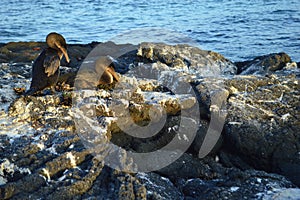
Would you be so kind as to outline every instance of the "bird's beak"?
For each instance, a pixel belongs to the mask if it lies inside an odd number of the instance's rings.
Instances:
[[[61,50],[63,53],[68,64],[70,62],[69,55],[68,57],[67,50],[65,48],[61,48]]]
[[[70,61],[69,56],[68,56],[66,48],[65,48],[60,45],[56,43],[56,45],[62,52],[65,57],[65,58],[68,64]]]

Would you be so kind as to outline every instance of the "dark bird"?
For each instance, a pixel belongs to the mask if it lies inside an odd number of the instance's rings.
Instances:
[[[32,95],[39,91],[41,91],[46,88],[50,86],[51,92],[55,92],[54,88],[57,82],[60,73],[59,69],[61,57],[65,56],[66,61],[69,63],[70,61],[69,57],[67,53],[67,45],[65,40],[63,36],[57,33],[53,32],[48,34],[46,38],[46,42],[48,46],[46,49],[44,49],[34,62],[32,68],[32,79],[31,83],[30,88],[24,95]]]

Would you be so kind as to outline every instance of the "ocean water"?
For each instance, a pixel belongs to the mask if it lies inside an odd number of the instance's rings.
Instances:
[[[94,41],[102,42],[118,38],[118,42],[157,41],[171,43],[193,43],[203,49],[217,51],[233,61],[239,61],[270,53],[285,52],[289,54],[294,61],[300,61],[300,0],[210,0],[206,1],[194,0],[177,1],[173,0],[90,0],[86,1],[64,0],[2,0],[0,12],[0,44],[12,41],[44,41],[46,36],[50,32],[55,31],[64,35],[68,43],[88,43]]]

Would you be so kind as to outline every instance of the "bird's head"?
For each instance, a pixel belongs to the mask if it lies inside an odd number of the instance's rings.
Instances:
[[[67,45],[64,37],[58,33],[52,32],[48,34],[46,38],[46,42],[49,47],[57,50],[62,52],[65,57],[67,62],[69,63],[70,61],[69,57],[67,53]]]

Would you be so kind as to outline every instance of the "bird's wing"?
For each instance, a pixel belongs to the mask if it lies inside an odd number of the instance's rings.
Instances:
[[[58,55],[57,54],[49,53],[50,54],[46,54],[44,61],[44,65],[43,63],[45,69],[45,73],[46,73],[48,77],[54,74],[55,74],[55,73],[58,69],[60,65],[60,59]]]

